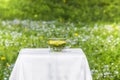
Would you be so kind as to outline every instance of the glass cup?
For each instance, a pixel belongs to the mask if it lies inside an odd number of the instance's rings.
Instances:
[[[64,48],[65,50],[66,44],[66,39],[64,38],[49,38],[48,44],[51,52],[59,52],[63,51]]]

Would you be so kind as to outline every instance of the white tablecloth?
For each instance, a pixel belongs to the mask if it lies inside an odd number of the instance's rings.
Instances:
[[[81,49],[67,49],[63,52],[59,53],[53,53],[49,52],[49,49],[45,48],[34,48],[36,49],[30,48],[32,49],[23,49],[21,50],[19,55],[17,59],[14,67],[10,77],[9,80],[92,80],[92,78],[88,63],[85,55]]]

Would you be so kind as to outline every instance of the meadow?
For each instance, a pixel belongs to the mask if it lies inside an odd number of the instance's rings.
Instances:
[[[120,24],[118,23],[95,23],[91,24],[77,23],[77,24],[66,22],[68,23],[61,23],[57,21],[38,21],[24,20],[20,20],[14,19],[16,20],[4,20],[0,21],[0,80],[8,80],[9,77],[20,50],[23,48],[48,48],[47,42],[49,38],[66,38],[68,43],[68,45],[67,43],[68,48],[81,48],[84,52],[85,53],[89,63],[93,79],[94,80],[120,80],[120,67],[119,69],[120,63]]]

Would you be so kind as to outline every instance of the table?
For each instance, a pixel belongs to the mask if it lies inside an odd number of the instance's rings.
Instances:
[[[9,80],[92,80],[92,78],[89,66],[87,60],[86,56],[85,55],[82,50],[78,48],[66,49],[65,51],[56,53],[50,52],[49,49],[45,48],[25,48],[27,49],[22,49],[19,54],[14,67],[12,72],[11,73]]]

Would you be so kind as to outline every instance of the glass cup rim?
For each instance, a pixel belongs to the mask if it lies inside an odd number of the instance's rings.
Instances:
[[[49,38],[49,40],[65,40],[67,38]]]

